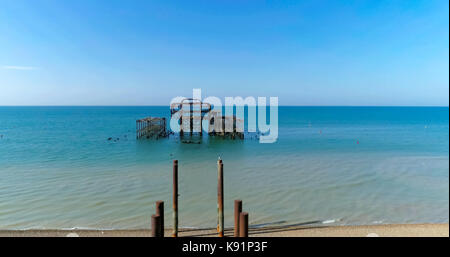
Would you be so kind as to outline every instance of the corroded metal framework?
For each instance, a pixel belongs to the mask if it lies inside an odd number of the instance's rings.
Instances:
[[[156,136],[157,137],[164,137],[167,135],[166,124],[166,118],[150,117],[146,117],[148,118],[141,119],[136,121],[136,137],[137,139],[142,138],[148,138]]]
[[[225,137],[230,136],[233,140],[237,137],[244,138],[244,120],[237,118],[235,115],[231,116],[225,116],[221,115],[221,112],[211,111],[209,114],[209,121],[208,133],[209,135]]]
[[[190,98],[186,98],[180,102],[170,104],[170,110],[171,118],[176,115],[179,122],[180,128],[179,137],[184,137],[185,133],[189,133],[190,135],[197,134],[202,136],[203,132],[203,121],[208,119],[208,135],[212,136],[229,137],[233,139],[238,138],[244,139],[244,120],[238,118],[234,115],[230,116],[224,116],[221,111],[213,111],[210,103],[204,103],[198,99]],[[136,137],[138,138],[165,137],[174,132],[168,132],[166,120],[165,118],[149,117],[136,121]]]
[[[180,102],[171,104],[170,108],[171,116],[176,115],[180,115],[180,136],[184,136],[184,133],[187,132],[191,134],[196,133],[202,135],[203,130],[202,123],[204,117],[208,115],[211,110],[211,104],[207,103],[204,103],[197,99],[190,98],[186,98]]]

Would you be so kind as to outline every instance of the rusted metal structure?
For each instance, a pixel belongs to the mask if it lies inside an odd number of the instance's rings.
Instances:
[[[244,120],[236,117],[235,115],[231,116],[225,116],[221,115],[221,112],[211,111],[208,116],[209,120],[208,134],[215,136],[228,137],[233,139],[237,138],[244,139]]]
[[[160,216],[160,224],[161,237],[164,237],[164,201],[157,201],[156,204],[156,215]]]
[[[185,131],[191,135],[196,134],[202,135],[203,131],[203,127],[202,123],[203,119],[211,110],[211,105],[208,103],[204,103],[197,99],[187,98],[178,103],[172,103],[170,107],[171,119],[173,115],[177,115],[180,122],[180,137],[184,136]]]
[[[173,163],[173,232],[172,236],[177,238],[178,234],[178,160],[174,160]]]
[[[224,237],[224,185],[224,175],[223,162],[220,158],[217,162],[218,177],[217,200],[217,231],[219,237]],[[234,200],[234,237],[248,237],[248,212],[242,212],[242,200]],[[178,237],[178,171],[178,160],[173,160],[173,226],[172,237]],[[164,201],[156,201],[156,214],[152,215],[151,220],[152,236],[157,237],[164,237]]]
[[[171,119],[175,114],[179,120],[180,128],[180,136],[183,137],[187,132],[191,135],[196,134],[202,135],[203,131],[203,121],[208,120],[208,135],[227,137],[229,137],[233,139],[238,138],[244,139],[244,120],[240,119],[235,116],[223,116],[221,111],[213,111],[210,103],[204,103],[197,99],[187,98],[178,103],[172,103],[170,107]]]
[[[159,215],[155,214],[151,216],[151,236],[154,237],[161,237],[161,232],[162,234],[161,227],[161,218]]]
[[[239,233],[239,237],[248,237],[248,213],[246,212],[241,212],[240,215],[239,226],[240,224]]]
[[[191,136],[195,134],[201,137],[203,134],[203,121],[207,121],[207,127],[208,135],[234,139],[244,139],[244,120],[236,117],[235,115],[227,116],[222,115],[222,112],[213,110],[211,104],[203,102],[197,99],[191,98],[186,98],[180,102],[170,104],[170,115],[171,120],[175,115],[180,127],[179,134],[182,139],[187,133]],[[166,118],[154,117],[147,117],[147,118],[136,120],[136,138],[138,139],[142,138],[165,137],[174,132],[168,131]]]
[[[242,211],[242,200],[235,200],[234,203],[234,237],[239,237],[239,224],[240,214]]]
[[[223,164],[222,160],[218,160],[218,229],[219,237],[223,237],[224,235],[224,201],[223,174]]]
[[[166,118],[150,117],[146,117],[148,118],[141,119],[136,121],[136,137],[137,139],[144,138],[159,137],[163,137],[167,136],[166,123]]]

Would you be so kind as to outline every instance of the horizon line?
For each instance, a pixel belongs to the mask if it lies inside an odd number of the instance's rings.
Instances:
[[[280,107],[445,107],[449,108],[449,105],[277,105]],[[170,105],[0,105],[0,107],[170,107]],[[224,105],[221,107],[234,106],[236,105]],[[267,107],[271,107],[268,104]]]

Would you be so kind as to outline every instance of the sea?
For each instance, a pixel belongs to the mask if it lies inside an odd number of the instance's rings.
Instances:
[[[277,225],[324,224],[332,226],[410,223],[449,223],[449,107],[298,107],[282,106],[278,108],[278,139],[273,143],[260,143],[258,136],[250,133],[243,139],[225,139],[206,135],[193,141],[187,141],[174,134],[166,138],[136,139],[136,120],[149,116],[170,118],[169,106],[122,106],[118,107],[0,107],[0,229],[150,229],[150,217],[155,211],[155,202],[162,199],[165,203],[165,224],[169,229],[172,225],[172,161],[179,160],[179,226],[186,228],[208,228],[217,226],[217,159],[222,159],[224,166],[224,193],[225,227],[232,227],[234,199],[243,200],[243,210],[249,213],[249,225],[255,227]]]

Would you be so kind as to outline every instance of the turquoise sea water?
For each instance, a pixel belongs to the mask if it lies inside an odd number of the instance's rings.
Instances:
[[[273,144],[260,144],[256,139],[236,140],[205,139],[201,144],[182,144],[177,136],[166,139],[136,141],[135,136],[135,120],[148,116],[169,116],[169,107],[0,107],[0,229],[63,228],[90,228],[101,229],[149,228],[155,200],[164,200],[166,204],[166,225],[171,226],[171,203],[172,159],[179,159],[179,192],[180,227],[216,227],[217,163],[219,155],[224,162],[225,178],[225,226],[231,226],[233,221],[233,199],[242,199],[245,211],[249,212],[251,225],[316,222],[338,225],[353,224],[449,222],[449,107],[279,107],[279,140]],[[108,141],[109,137],[120,139]]]

